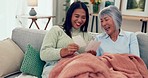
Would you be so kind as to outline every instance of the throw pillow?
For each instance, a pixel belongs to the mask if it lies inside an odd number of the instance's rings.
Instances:
[[[23,58],[24,53],[23,52],[10,38],[6,38],[8,39],[5,39],[1,41],[0,42],[0,78],[5,76],[11,73],[17,73],[15,72],[19,71]]]
[[[35,76],[39,78],[41,78],[42,71],[44,66],[45,62],[40,59],[40,55],[39,51],[38,51],[35,49],[29,44],[27,45],[27,49],[25,53],[23,61],[21,67],[20,71],[27,74]]]

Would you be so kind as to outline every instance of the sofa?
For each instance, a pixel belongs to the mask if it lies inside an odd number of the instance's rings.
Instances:
[[[0,61],[0,62],[4,61],[3,62],[3,64],[8,64],[6,65],[1,65],[2,63],[0,65],[4,67],[0,67],[0,78],[14,78],[20,74],[21,74],[21,70],[20,70],[22,66],[25,56],[26,57],[25,55],[27,51],[28,51],[27,46],[30,45],[38,52],[40,51],[41,46],[45,33],[46,35],[47,30],[27,29],[29,28],[16,27],[18,28],[13,29],[11,38],[6,39],[5,42],[3,41],[0,42],[0,49],[3,48],[1,45],[6,44],[3,46],[6,46],[5,50],[3,51],[7,51],[6,54],[4,55],[9,55],[7,54],[8,51],[9,53],[10,51],[11,55],[10,53],[11,58],[7,59],[9,58],[7,56],[4,57],[7,57],[5,61],[1,60],[2,59],[4,59],[0,57]],[[146,33],[136,32],[136,33],[138,40],[140,52],[140,56],[143,60],[147,66],[148,68],[148,34]],[[11,48],[11,47],[16,49],[17,49],[17,51],[13,52],[14,49],[12,49]],[[35,72],[32,68],[35,68],[36,65],[29,69],[32,70]],[[42,67],[40,64],[40,67],[44,68],[43,67],[44,63],[43,62]],[[91,34],[95,36],[96,33],[93,33]],[[6,48],[8,48],[12,50],[10,50],[9,51],[6,50],[9,50]],[[14,44],[12,44],[10,46],[10,42]],[[10,60],[10,62],[6,62],[8,60]],[[12,45],[16,45],[14,46],[12,47]],[[28,63],[30,64],[33,62]],[[15,59],[15,60],[13,59],[14,57]],[[30,58],[33,56],[29,57]],[[31,61],[33,60],[32,58]],[[26,73],[29,74],[31,73]],[[2,53],[1,51],[0,53]],[[8,65],[9,64],[10,63],[10,65]],[[5,71],[6,70],[8,71]]]
[[[1,41],[0,43],[0,49],[5,48],[6,48],[6,49],[2,51],[6,51],[9,52],[7,53],[3,54],[6,58],[5,58],[1,57],[2,55],[0,56],[0,63],[1,62],[5,63],[4,64],[0,64],[0,78],[14,78],[20,74],[21,73],[20,70],[22,62],[24,58],[25,53],[27,49],[28,44],[29,44],[33,47],[38,51],[40,50],[41,46],[44,36],[47,31],[45,30],[30,29],[26,28],[18,27],[14,29],[13,29],[12,33],[11,38],[6,39]],[[5,60],[5,59],[7,60],[5,61],[10,60],[8,64],[8,62],[5,62],[1,60],[1,59]],[[15,50],[10,48],[10,47],[15,48]],[[11,55],[7,57],[8,54],[9,53]],[[8,49],[7,48],[11,50],[7,51],[7,50]],[[15,51],[16,52],[11,52],[11,51]],[[2,45],[5,47],[1,47]],[[0,53],[2,53],[1,51]]]

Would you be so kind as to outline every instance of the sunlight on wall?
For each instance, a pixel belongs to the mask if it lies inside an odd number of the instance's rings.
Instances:
[[[2,40],[9,37],[10,38],[11,37],[11,33],[13,28],[16,27],[15,24],[15,12],[16,6],[15,8],[16,3],[15,2],[10,0],[11,1],[6,0],[2,0],[0,4],[1,8],[0,6],[0,21],[1,19],[0,26],[0,40]]]
[[[2,40],[9,37],[10,38],[11,38],[12,30],[16,27],[23,27],[28,28],[31,22],[32,21],[27,19],[21,18],[17,18],[16,20],[16,15],[27,15],[29,13],[30,7],[27,6],[27,2],[26,1],[28,0],[1,0],[0,5],[1,6],[0,9],[0,21],[1,19],[0,26],[0,40]],[[39,16],[40,15],[52,15],[53,8],[52,5],[53,7],[53,2],[52,2],[53,0],[38,0],[38,7],[35,8]],[[37,21],[40,27],[40,29],[43,29],[44,28],[46,23],[47,23],[47,20],[45,19],[46,20],[42,19],[44,20],[39,20]],[[52,26],[52,20],[51,18],[49,25],[47,29],[50,29]],[[36,26],[33,26],[31,27],[37,29]]]

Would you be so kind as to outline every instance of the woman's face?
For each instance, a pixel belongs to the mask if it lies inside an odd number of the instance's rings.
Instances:
[[[76,29],[79,29],[86,21],[86,14],[85,10],[81,9],[78,9],[74,10],[74,11],[72,15],[72,19],[71,17],[72,26]]]
[[[112,17],[111,17],[107,15],[103,15],[105,16],[101,17],[101,25],[102,27],[108,35],[111,35],[115,33],[116,32],[116,28],[113,20]]]

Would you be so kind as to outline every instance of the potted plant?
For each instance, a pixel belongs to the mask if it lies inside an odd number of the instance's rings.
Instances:
[[[99,6],[102,0],[90,0],[90,1],[93,5],[93,13],[98,13],[100,9]]]

